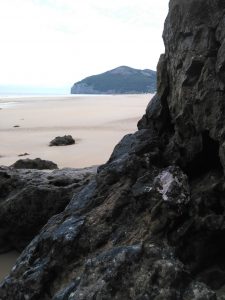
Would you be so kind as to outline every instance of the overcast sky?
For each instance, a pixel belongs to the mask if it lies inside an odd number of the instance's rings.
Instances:
[[[1,39],[0,54],[0,85],[6,84],[48,86],[70,86],[75,82],[87,76],[103,72],[121,65],[126,65],[136,68],[146,69],[145,68],[155,69],[159,56],[164,50],[162,39],[163,24],[168,10],[168,0],[0,0],[0,35]]]

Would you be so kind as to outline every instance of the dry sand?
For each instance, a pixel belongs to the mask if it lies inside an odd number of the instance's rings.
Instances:
[[[95,96],[44,97],[5,99],[0,100],[0,134],[1,138],[0,151],[0,165],[10,165],[19,159],[18,155],[26,152],[31,155],[24,157],[34,158],[38,157],[54,161],[60,167],[84,167],[103,163],[107,161],[114,147],[125,134],[133,132],[137,130],[136,124],[143,114],[152,95],[143,95]],[[71,134],[76,139],[76,144],[71,146],[55,147],[49,147],[48,144],[54,137],[67,134]],[[21,127],[13,127],[17,125]]]
[[[138,121],[144,113],[146,106],[153,95],[121,95],[119,96],[79,96],[57,97],[49,97],[1,98],[0,103],[0,131],[1,144],[0,142],[0,165],[10,165],[19,159],[18,155],[26,152],[31,155],[23,157],[35,158],[37,157],[54,161],[60,167],[83,167],[101,164],[107,161],[114,147],[121,139],[125,134],[133,132],[137,129],[136,125]],[[0,280],[7,275],[15,262],[18,255],[15,251],[0,256]],[[76,139],[76,144],[71,146],[55,147],[48,147],[49,142],[56,136],[70,134]],[[16,125],[21,127],[14,127]]]

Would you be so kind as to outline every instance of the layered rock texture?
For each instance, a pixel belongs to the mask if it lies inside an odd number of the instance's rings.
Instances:
[[[79,192],[84,185],[88,183],[96,173],[96,167],[81,169],[64,169],[52,171],[43,171],[28,169],[17,169],[5,167],[0,167],[0,253],[15,249],[19,251],[23,250],[32,239],[46,223],[50,217],[62,211],[67,206],[70,201],[72,196]]]
[[[98,174],[78,192],[74,194],[67,207],[58,214],[53,216],[23,252],[9,275],[0,285],[0,300],[47,300],[126,299],[149,300],[225,300],[225,186],[224,182],[225,158],[225,32],[225,2],[221,0],[170,0],[170,8],[164,30],[165,54],[161,56],[158,66],[158,92],[146,109],[146,113],[138,124],[139,130],[134,134],[125,136],[117,146],[106,164],[98,168]]]

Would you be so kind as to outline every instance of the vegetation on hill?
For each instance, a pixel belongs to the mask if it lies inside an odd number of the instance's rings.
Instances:
[[[74,84],[71,90],[71,94],[78,94],[82,93],[86,94],[119,94],[142,93],[154,93],[156,90],[156,72],[148,69],[144,70],[132,69],[133,68],[123,66],[101,74],[88,77]]]

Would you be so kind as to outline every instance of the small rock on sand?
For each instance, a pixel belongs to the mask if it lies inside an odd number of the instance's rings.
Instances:
[[[21,159],[16,161],[11,167],[18,169],[36,169],[40,170],[49,169],[58,169],[58,165],[51,161],[45,160],[39,159],[41,158],[32,159],[26,158],[28,159]]]
[[[71,135],[65,135],[61,137],[59,136],[55,137],[50,143],[49,146],[62,146],[75,144],[75,141]]]
[[[29,155],[31,154],[24,152],[26,153],[19,154],[18,156],[20,157]]]

